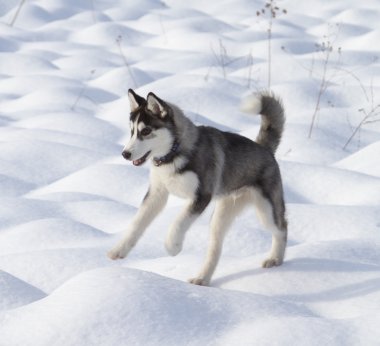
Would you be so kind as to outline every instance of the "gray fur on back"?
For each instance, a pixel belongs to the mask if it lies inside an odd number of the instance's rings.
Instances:
[[[181,165],[177,167],[177,173],[181,174],[187,171],[195,172],[199,179],[199,192],[213,196],[227,195],[246,187],[256,188],[273,206],[274,220],[280,229],[286,229],[286,222],[284,218],[285,207],[283,199],[283,191],[279,167],[274,157],[274,153],[280,142],[285,120],[284,113],[281,102],[271,94],[265,93],[260,95],[262,123],[259,133],[255,141],[234,133],[221,131],[215,128],[206,126],[195,126],[182,112],[179,108],[174,105],[170,104],[172,111],[180,146]]]

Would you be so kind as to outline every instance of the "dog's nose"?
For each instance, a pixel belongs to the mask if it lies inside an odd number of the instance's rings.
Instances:
[[[122,154],[123,157],[127,160],[129,160],[131,157],[131,152],[127,151],[123,151]]]

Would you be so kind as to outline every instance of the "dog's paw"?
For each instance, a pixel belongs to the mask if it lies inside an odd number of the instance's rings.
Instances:
[[[116,247],[110,250],[107,254],[108,257],[113,260],[122,259],[126,257],[129,251],[125,247],[117,246]]]
[[[182,244],[183,242],[175,237],[169,237],[166,239],[165,246],[165,247],[169,255],[174,256],[178,255],[182,250]]]
[[[209,286],[209,280],[207,280],[203,278],[191,278],[193,279],[189,279],[188,282],[195,285],[204,286]]]
[[[279,266],[284,262],[281,259],[277,258],[269,258],[262,262],[262,268],[271,268],[275,266]]]

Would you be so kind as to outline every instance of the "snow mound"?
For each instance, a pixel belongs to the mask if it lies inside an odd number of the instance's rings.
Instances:
[[[0,319],[0,334],[14,344],[29,344],[40,345],[52,343],[57,345],[72,344],[127,344],[154,345],[162,343],[173,345],[184,343],[189,345],[206,344],[217,341],[223,342],[224,334],[229,334],[238,325],[243,322],[256,329],[255,323],[260,318],[268,319],[273,317],[284,320],[288,319],[314,317],[308,311],[291,304],[263,296],[210,289],[192,286],[185,283],[161,277],[155,274],[135,270],[119,268],[104,268],[83,273],[65,283],[48,297],[28,306],[9,313],[6,319]],[[23,333],[15,333],[22,325]],[[40,334],[42,328],[46,331]],[[56,332],[59,325],[60,331]]]
[[[354,171],[378,177],[380,177],[380,165],[377,165],[375,161],[380,155],[380,143],[378,142],[369,145],[353,154],[338,162],[333,166],[340,168]]]
[[[0,271],[0,297],[1,295],[0,304],[0,311],[14,309],[20,306],[27,305],[33,302],[41,299],[47,296],[46,294],[40,290],[17,278],[3,271]]]

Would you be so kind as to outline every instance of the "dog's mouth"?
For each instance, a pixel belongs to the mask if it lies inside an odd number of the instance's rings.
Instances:
[[[138,166],[142,165],[144,163],[151,152],[152,151],[148,151],[145,155],[140,158],[136,160],[133,160],[133,165]]]

